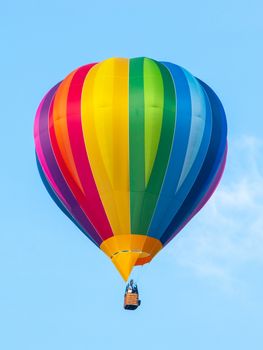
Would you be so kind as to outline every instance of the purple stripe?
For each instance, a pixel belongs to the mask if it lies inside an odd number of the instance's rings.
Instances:
[[[80,224],[90,237],[99,245],[102,243],[102,240],[98,234],[93,226],[85,215],[69,188],[57,164],[52,148],[50,141],[48,120],[49,110],[52,103],[53,97],[59,85],[58,84],[52,88],[46,96],[42,108],[40,112],[39,123],[39,136],[40,142],[45,159],[51,174],[53,178],[59,189],[65,198],[69,206],[67,208],[76,221]]]

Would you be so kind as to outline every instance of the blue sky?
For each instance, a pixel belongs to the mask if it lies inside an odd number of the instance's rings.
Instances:
[[[263,6],[261,1],[167,1],[72,1],[8,1],[1,5],[0,23],[1,33],[1,132],[0,144],[2,166],[1,171],[0,298],[0,348],[7,350],[50,350],[123,349],[146,348],[153,349],[214,349],[248,349],[259,350],[263,348],[262,316],[263,310],[263,283],[262,279],[263,257],[263,147],[262,140],[263,122],[261,106],[262,96],[263,27],[262,16]],[[144,267],[135,273],[141,293],[142,305],[136,312],[125,312],[122,308],[124,284],[111,263],[59,210],[52,202],[41,183],[35,164],[32,127],[36,109],[44,93],[73,69],[88,62],[98,61],[113,56],[130,57],[145,56],[173,62],[183,66],[214,88],[224,104],[229,125],[229,157],[224,177],[213,199],[150,265]]]

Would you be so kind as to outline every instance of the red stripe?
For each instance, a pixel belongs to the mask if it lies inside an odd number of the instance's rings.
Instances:
[[[113,236],[113,233],[102,203],[99,195],[89,162],[83,135],[81,116],[81,95],[84,81],[89,71],[95,64],[89,64],[78,69],[72,79],[68,93],[67,106],[67,121],[69,137],[73,156],[80,181],[85,194],[86,206],[86,211],[89,218],[99,232],[103,240]]]

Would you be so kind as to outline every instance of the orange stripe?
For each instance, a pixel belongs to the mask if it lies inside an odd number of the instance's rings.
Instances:
[[[70,143],[68,131],[67,120],[67,101],[69,89],[72,79],[76,71],[76,69],[64,79],[60,85],[56,93],[54,101],[53,118],[54,128],[57,141],[62,157],[69,171],[75,182],[84,194],[84,191],[81,184],[75,164]]]

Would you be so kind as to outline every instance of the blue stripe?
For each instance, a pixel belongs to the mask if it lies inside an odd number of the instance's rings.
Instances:
[[[222,105],[219,99],[212,89],[200,80],[198,80],[206,92],[210,102],[212,113],[213,122],[211,139],[208,151],[205,160],[193,186],[187,197],[181,206],[179,210],[171,222],[165,233],[161,238],[161,242],[165,244],[173,238],[175,231],[179,228],[181,224],[187,220],[198,205],[209,189],[217,173],[221,166],[224,159],[224,154],[226,149],[227,129],[226,116]]]
[[[157,204],[152,219],[149,229],[148,234],[153,237],[158,237],[162,233],[169,223],[169,221],[165,221],[164,217],[167,212],[170,213],[174,195],[173,195],[176,191],[181,174],[187,148],[191,123],[191,99],[189,87],[183,70],[177,65],[165,62],[161,62],[169,71],[172,77],[174,83],[176,94],[176,108],[175,129],[172,147],[169,161]]]
[[[205,94],[206,111],[207,117],[206,115],[206,120],[203,138],[196,158],[184,182],[176,194],[174,194],[174,199],[171,205],[173,210],[173,214],[169,218],[169,225],[184,201],[195,182],[206,156],[210,142],[212,127],[212,115],[209,100]],[[160,234],[159,238],[162,243],[162,238],[165,237],[166,239],[169,230],[168,225]]]
[[[172,194],[172,200],[169,200],[169,206],[166,211],[163,212],[162,223],[157,229],[154,233],[154,237],[162,240],[163,235],[166,238],[167,234],[166,230],[184,201],[192,187],[198,175],[203,163],[207,153],[210,142],[211,133],[212,129],[212,116],[210,104],[207,96],[204,92],[204,97],[206,108],[205,128],[204,131],[202,141],[195,160],[191,168],[179,190],[175,193],[174,189],[169,189]],[[173,154],[174,159],[171,156],[170,162],[176,162],[177,154]],[[180,147],[179,152],[180,154]]]
[[[36,154],[36,160],[39,173],[42,181],[44,185],[50,196],[62,212],[79,228],[97,247],[98,245],[85,231],[75,220],[63,204],[55,192],[50,185],[43,171],[37,156]]]
[[[191,101],[192,111],[191,125],[189,139],[183,167],[181,175],[178,186],[178,190],[180,188],[192,166],[200,148],[205,126],[206,110],[205,100],[203,90],[199,83],[197,79],[191,75],[188,71],[184,70],[188,83],[190,90]]]

